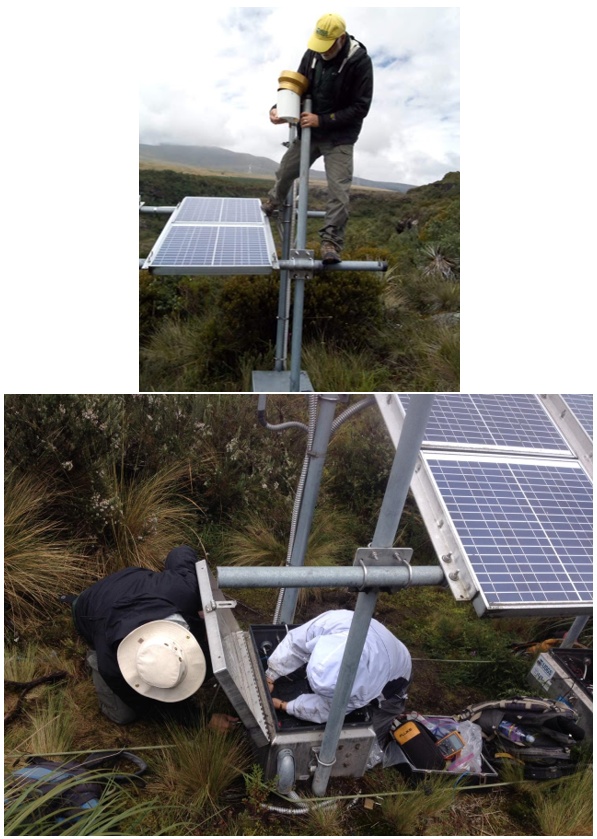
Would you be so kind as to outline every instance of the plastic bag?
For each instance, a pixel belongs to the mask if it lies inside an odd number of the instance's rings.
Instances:
[[[465,744],[459,755],[447,763],[446,770],[452,772],[468,772],[472,774],[480,773],[482,769],[482,728],[476,724],[468,721],[456,722],[452,717],[436,716],[426,716],[413,712],[408,717],[424,725],[439,739],[456,730],[462,738]]]
[[[369,770],[381,762],[384,753],[382,749],[378,743],[377,738],[375,738],[368,756],[366,766],[366,770]]]
[[[436,716],[424,716],[416,712],[408,713],[408,718],[416,721],[425,726],[438,740],[457,729],[457,725],[454,719],[450,717]]]
[[[476,724],[468,721],[458,722],[456,729],[464,741],[465,745],[460,754],[450,762],[446,768],[450,771],[459,773],[468,772],[472,774],[477,774],[482,772],[482,729]]]

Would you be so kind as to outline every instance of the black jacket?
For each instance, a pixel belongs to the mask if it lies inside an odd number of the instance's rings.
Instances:
[[[373,69],[371,60],[364,45],[347,34],[346,42],[339,54],[332,61],[324,61],[319,53],[307,49],[302,59],[298,71],[309,79],[309,87],[306,94],[312,98],[312,112],[319,116],[319,127],[311,130],[313,141],[330,142],[334,145],[355,144],[361,131],[363,121],[369,111],[373,93]]]
[[[77,630],[97,654],[99,672],[111,689],[128,705],[138,711],[143,711],[163,704],[142,696],[129,686],[120,673],[116,653],[120,641],[133,630],[144,623],[165,618],[177,612],[182,615],[204,652],[207,666],[207,679],[212,673],[204,622],[197,614],[202,608],[195,566],[197,556],[194,550],[186,545],[171,550],[165,561],[165,571],[158,572],[136,567],[128,568],[110,575],[82,592],[75,604],[75,622]]]

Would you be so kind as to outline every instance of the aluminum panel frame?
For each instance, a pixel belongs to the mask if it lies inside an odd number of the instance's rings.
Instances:
[[[592,410],[590,417],[581,415],[574,403],[574,395],[540,395],[547,411],[566,439],[591,481],[593,480],[593,465]],[[593,396],[578,394],[577,397],[584,397],[592,402]],[[592,426],[590,434],[587,426]]]

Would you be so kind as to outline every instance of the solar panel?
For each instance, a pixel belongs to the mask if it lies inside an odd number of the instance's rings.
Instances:
[[[177,274],[269,274],[277,264],[276,251],[268,221],[262,212],[259,199],[195,197],[185,197],[173,213],[143,266],[152,273],[160,275]]]
[[[496,449],[550,455],[572,455],[571,450],[536,395],[436,394],[425,434],[425,445],[434,448],[450,448],[455,447],[482,451]],[[409,402],[409,394],[398,394],[405,412]]]
[[[470,582],[478,593],[476,607],[481,612],[554,610],[574,614],[588,613],[592,606],[592,484],[578,463],[558,461],[469,459],[454,455],[438,455],[426,453],[424,458],[447,518],[442,525],[452,528],[456,546],[461,546],[461,573],[470,575]],[[458,565],[453,550],[451,560]]]
[[[453,594],[458,600],[472,600],[480,615],[589,614],[592,610],[593,531],[592,446],[583,445],[587,436],[570,414],[574,406],[586,423],[592,415],[592,400],[557,396],[437,394],[434,401],[411,488]],[[379,394],[376,398],[394,445],[398,444],[410,400],[409,394]]]

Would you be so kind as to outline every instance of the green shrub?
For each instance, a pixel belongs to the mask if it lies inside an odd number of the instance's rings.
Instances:
[[[354,349],[362,347],[365,342],[368,330],[380,321],[382,310],[381,296],[384,285],[383,279],[379,274],[365,272],[319,273],[305,285],[304,328],[303,333],[305,340],[316,338],[335,343],[338,347]]]
[[[276,333],[276,320],[278,305],[279,280],[276,276],[258,275],[256,276],[235,276],[228,279],[220,297],[221,321],[218,325],[220,345],[213,353],[216,358],[220,356],[229,358],[230,354],[238,355],[248,351],[263,352],[270,341],[275,343]]]

